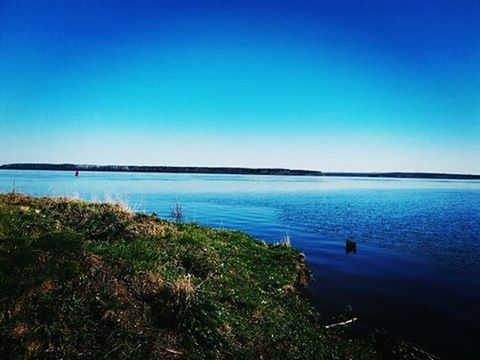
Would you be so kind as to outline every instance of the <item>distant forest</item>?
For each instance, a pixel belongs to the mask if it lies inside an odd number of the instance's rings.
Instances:
[[[253,168],[231,167],[197,167],[175,166],[144,166],[122,165],[96,165],[74,164],[22,163],[1,165],[0,169],[9,170],[42,170],[65,171],[87,171],[110,172],[133,172],[156,173],[183,173],[206,174],[259,175],[300,176],[326,176],[349,177],[399,178],[415,178],[438,179],[449,179],[480,180],[480,175],[466,174],[433,173],[413,172],[370,172],[366,173],[358,172],[326,172],[310,170],[275,168]]]

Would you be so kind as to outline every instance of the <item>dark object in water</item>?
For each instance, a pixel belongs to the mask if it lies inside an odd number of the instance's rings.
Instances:
[[[78,177],[79,176],[79,172],[77,169],[75,172],[75,176]]]
[[[351,252],[356,253],[357,247],[355,242],[349,239],[347,239],[346,242],[346,254],[353,253]]]

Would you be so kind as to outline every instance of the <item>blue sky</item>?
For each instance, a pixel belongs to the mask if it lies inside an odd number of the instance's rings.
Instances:
[[[0,163],[19,162],[73,162],[77,163],[231,166],[307,168],[329,171],[428,171],[480,173],[480,3],[476,1],[388,1],[359,0],[313,1],[185,1],[44,1],[0,0]]]

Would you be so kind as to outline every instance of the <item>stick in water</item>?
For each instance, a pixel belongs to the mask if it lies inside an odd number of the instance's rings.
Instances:
[[[334,327],[340,326],[344,326],[354,322],[358,320],[358,318],[352,318],[352,319],[345,321],[333,324],[327,325],[324,327],[327,329]]]

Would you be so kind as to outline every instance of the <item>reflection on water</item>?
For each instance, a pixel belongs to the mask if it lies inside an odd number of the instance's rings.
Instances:
[[[384,327],[435,352],[450,356],[461,354],[465,357],[474,351],[474,337],[479,319],[480,285],[480,181],[303,177],[225,175],[147,174],[82,172],[78,178],[69,172],[5,171],[0,171],[0,191],[11,191],[13,184],[22,192],[38,195],[68,195],[90,200],[112,199],[127,202],[134,210],[152,212],[168,218],[176,203],[180,203],[185,219],[216,227],[240,229],[266,241],[279,242],[287,232],[293,244],[305,253],[316,280],[310,287],[317,305],[323,315],[328,316],[351,304],[365,322],[378,327]],[[346,253],[346,239],[356,242],[356,252]]]

